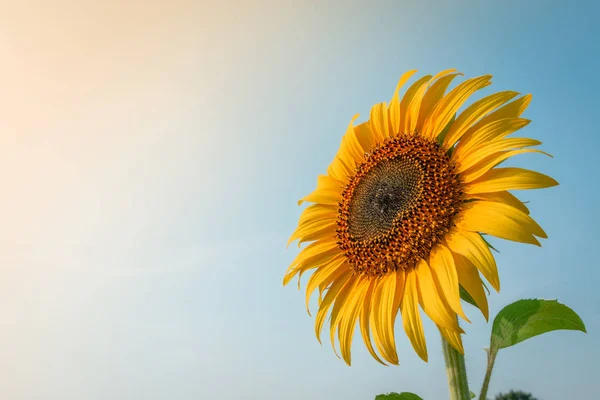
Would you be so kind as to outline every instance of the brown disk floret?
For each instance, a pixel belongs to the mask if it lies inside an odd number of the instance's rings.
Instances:
[[[387,140],[373,150],[357,168],[356,172],[343,191],[337,222],[338,245],[345,254],[355,273],[373,276],[382,275],[391,270],[413,268],[420,258],[427,259],[434,245],[440,243],[453,225],[453,218],[458,213],[462,198],[461,185],[452,162],[437,143],[415,135],[400,135]]]

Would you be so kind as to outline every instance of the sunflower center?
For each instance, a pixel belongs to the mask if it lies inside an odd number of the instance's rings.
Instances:
[[[438,144],[415,135],[401,135],[387,140],[373,150],[358,167],[354,176],[347,185],[342,195],[337,222],[338,245],[345,254],[355,273],[377,276],[399,268],[405,269],[414,267],[420,258],[427,259],[433,246],[441,242],[453,225],[453,218],[458,213],[462,197],[461,185],[450,159]]]
[[[398,157],[388,160],[383,160],[363,176],[356,186],[350,206],[349,223],[349,230],[351,235],[358,240],[365,240],[383,235],[392,228],[393,221],[401,214],[413,206],[419,197],[422,187],[423,176],[420,165],[413,159],[400,155]]]

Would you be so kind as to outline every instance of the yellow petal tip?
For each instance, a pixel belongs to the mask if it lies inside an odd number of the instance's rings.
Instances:
[[[290,244],[296,239],[292,236],[288,241],[286,245],[286,249],[288,249]],[[299,242],[298,245],[299,246],[300,246]]]

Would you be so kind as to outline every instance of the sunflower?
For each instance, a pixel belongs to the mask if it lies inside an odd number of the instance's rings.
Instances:
[[[461,73],[447,69],[434,76],[427,75],[414,82],[400,100],[399,90],[416,71],[409,71],[401,77],[390,104],[380,103],[372,107],[368,121],[355,126],[356,115],[350,123],[326,175],[319,175],[316,190],[298,202],[314,202],[302,212],[297,228],[288,241],[310,242],[293,261],[284,277],[284,286],[297,275],[300,288],[300,277],[305,271],[313,270],[306,289],[306,307],[315,289],[319,292],[315,329],[318,341],[326,318],[330,315],[330,337],[336,355],[336,331],[343,360],[351,365],[351,345],[357,320],[365,344],[371,355],[382,364],[398,364],[394,328],[397,315],[401,314],[403,327],[416,353],[426,362],[428,357],[420,309],[435,323],[442,335],[455,349],[464,354],[457,315],[469,323],[461,305],[461,289],[467,292],[488,320],[488,306],[481,276],[498,292],[500,288],[497,266],[484,235],[540,246],[538,238],[547,238],[545,231],[530,217],[528,208],[509,191],[550,187],[559,184],[553,179],[540,173],[519,168],[497,168],[500,163],[517,154],[542,151],[530,147],[541,144],[538,140],[508,136],[531,122],[520,117],[529,104],[532,96],[509,91],[492,94],[473,103],[456,116],[457,111],[473,93],[491,84],[491,74],[469,79],[445,93],[453,79]]]

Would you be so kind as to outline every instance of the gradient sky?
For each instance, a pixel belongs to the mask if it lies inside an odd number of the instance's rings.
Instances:
[[[430,321],[424,322],[431,360],[426,364],[417,357],[398,324],[399,367],[382,367],[369,356],[357,334],[353,345],[353,367],[336,358],[328,342],[319,345],[313,333],[314,320],[305,313],[303,291],[281,286],[282,275],[299,249],[284,247],[301,211],[295,201],[314,189],[317,174],[324,172],[352,115],[360,113],[364,121],[373,103],[388,101],[402,72],[416,67],[421,75],[456,67],[468,77],[491,73],[495,83],[477,95],[508,89],[534,95],[525,117],[534,120],[522,133],[544,142],[543,149],[556,157],[521,155],[516,162],[556,177],[560,187],[520,194],[549,236],[541,248],[496,240],[503,291],[490,297],[491,315],[508,303],[526,297],[557,298],[579,312],[590,333],[553,332],[500,352],[489,393],[518,389],[532,392],[541,400],[599,397],[600,321],[600,269],[597,262],[599,214],[598,105],[600,58],[598,45],[600,8],[592,2],[517,1],[409,2],[232,1],[58,1],[48,2],[21,1],[3,5],[0,20],[0,222],[0,398],[9,400],[202,399],[330,399],[363,400],[388,391],[414,391],[426,400],[448,398],[438,332]],[[471,389],[478,393],[483,377],[490,325],[469,305],[465,342]]]

